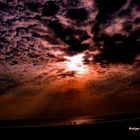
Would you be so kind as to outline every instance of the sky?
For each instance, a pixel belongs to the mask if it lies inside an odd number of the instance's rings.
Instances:
[[[92,116],[118,114],[140,112],[140,62],[140,2],[136,0],[118,0],[114,1],[110,0],[0,0],[0,113],[0,119],[32,119],[43,118],[47,119],[52,118],[64,118],[84,116]]]

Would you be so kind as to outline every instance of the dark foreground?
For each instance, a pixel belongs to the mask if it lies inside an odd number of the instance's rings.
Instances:
[[[22,120],[4,121],[0,121],[1,132],[3,131],[7,132],[9,131],[13,133],[11,134],[15,136],[18,134],[22,134],[19,136],[25,136],[26,133],[31,134],[34,136],[38,135],[42,137],[46,137],[51,136],[51,138],[56,137],[56,138],[60,137],[58,136],[67,138],[71,137],[74,139],[78,134],[78,137],[85,136],[86,138],[90,137],[93,138],[97,137],[100,138],[108,136],[114,138],[121,138],[126,137],[129,139],[134,139],[137,135],[137,137],[140,136],[140,113],[136,113],[134,114],[130,114],[116,115],[100,117],[84,117],[87,119],[79,119],[81,118],[73,119],[64,119],[52,120],[54,119],[46,120]]]

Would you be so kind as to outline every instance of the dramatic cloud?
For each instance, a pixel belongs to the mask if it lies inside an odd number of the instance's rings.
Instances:
[[[140,44],[139,39],[139,25],[140,25],[138,21],[139,15],[139,9],[138,7],[139,5],[128,0],[127,2],[123,1],[117,1],[118,5],[118,9],[115,5],[115,3],[110,5],[112,9],[109,8],[109,5],[107,5],[108,9],[107,11],[103,11],[103,15],[101,10],[96,20],[98,21],[94,28],[97,29],[94,40],[101,49],[100,48],[101,53],[96,57],[98,62],[108,61],[108,63],[132,63],[140,52],[139,47]],[[103,3],[101,0],[101,5],[99,0],[99,7],[103,5]],[[113,7],[112,7],[114,5],[117,9]]]
[[[139,82],[140,78],[139,74],[140,56],[140,2],[136,0],[55,0],[0,0],[0,113],[1,111],[0,119],[12,117],[11,118],[46,117],[46,118],[53,117],[73,116],[116,113],[112,110],[116,110],[119,114],[124,111],[129,112],[134,111],[138,112],[140,107],[139,100]],[[128,105],[131,100],[136,103]]]

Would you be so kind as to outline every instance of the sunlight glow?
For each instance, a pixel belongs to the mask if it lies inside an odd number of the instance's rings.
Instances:
[[[84,54],[80,54],[70,57],[67,56],[66,59],[69,61],[66,62],[66,66],[68,71],[74,71],[78,74],[82,74],[86,72],[87,70],[86,64],[85,66],[83,63],[83,58]]]

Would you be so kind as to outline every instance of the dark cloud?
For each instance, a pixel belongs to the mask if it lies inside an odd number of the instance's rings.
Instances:
[[[115,34],[115,35],[111,37],[106,35],[104,35],[101,37],[104,42],[104,46],[102,50],[101,48],[101,52],[100,54],[95,56],[96,59],[94,60],[101,62],[103,62],[103,60],[107,60],[110,63],[130,63],[134,62],[135,57],[139,54],[140,54],[140,50],[139,48],[140,42],[137,41],[137,35],[138,31],[136,31],[131,34],[131,35],[127,37],[120,34]]]
[[[96,22],[94,26],[93,24],[93,32],[95,32],[95,37],[96,35],[100,31],[100,27],[103,26],[101,25],[109,22],[109,25],[112,19],[113,14],[114,14],[119,10],[120,10],[121,7],[125,4],[127,0],[120,0],[116,1],[106,0],[107,1],[101,0],[95,0],[96,2],[96,4],[99,10],[99,12],[96,18]]]
[[[138,8],[135,8],[139,5],[133,1],[132,2],[128,0],[120,1],[112,2],[114,1],[104,1],[101,0],[97,1],[97,7],[100,9],[96,19],[97,21],[95,25],[93,27],[93,31],[95,31],[94,41],[95,41],[101,53],[96,56],[95,57],[95,61],[102,63],[105,61],[105,62],[112,63],[130,63],[134,62],[138,54],[140,54],[139,45],[139,41],[138,41],[140,37],[139,32],[139,27],[140,29],[139,23],[138,18],[137,20],[138,12]],[[134,21],[138,21],[138,22],[136,22]]]
[[[85,8],[72,8],[74,9],[70,8],[72,9],[68,9],[66,16],[74,20],[83,21],[87,19],[88,18],[88,14]]]
[[[139,7],[140,5],[139,1],[135,0],[131,0],[131,2],[130,6],[134,6],[134,5]]]
[[[26,2],[25,5],[25,7],[29,8],[31,11],[35,12],[39,12],[40,8],[41,10],[42,4],[39,2],[33,2],[35,3],[31,2]]]
[[[76,1],[70,0],[66,0],[66,3],[65,4],[69,7],[73,6],[71,7],[77,6],[78,6],[78,5],[80,2],[80,0],[74,0]]]
[[[122,10],[118,13],[118,16],[123,17],[127,17],[131,15],[131,8],[126,9]]]
[[[95,0],[98,8],[99,8],[99,14],[103,15],[102,14],[108,15],[106,14],[114,14],[112,13],[119,11],[117,10],[121,10],[119,9],[123,7],[122,6],[128,1],[126,0],[120,0],[116,1],[106,0],[107,1],[101,0]]]
[[[0,2],[1,7],[0,8],[1,11],[5,10],[7,8],[7,4],[3,3],[5,2]]]
[[[75,71],[70,71],[72,72],[67,72],[59,74],[58,76],[63,77],[63,78],[66,77],[75,77],[76,73]]]
[[[59,7],[55,1],[47,1],[44,6],[43,9],[42,15],[45,16],[52,16],[56,15],[59,10]]]
[[[69,47],[68,48],[68,52],[70,53],[74,53],[72,52],[78,53],[88,49],[89,47],[89,45],[87,44],[82,44],[82,42],[85,38],[85,40],[88,39],[88,35],[81,30],[74,30],[73,28],[69,27],[67,28],[63,27],[63,25],[58,21],[60,20],[56,19],[51,21],[50,21],[49,25],[57,36],[65,42]],[[79,36],[80,39],[78,39],[75,37],[76,35]]]

